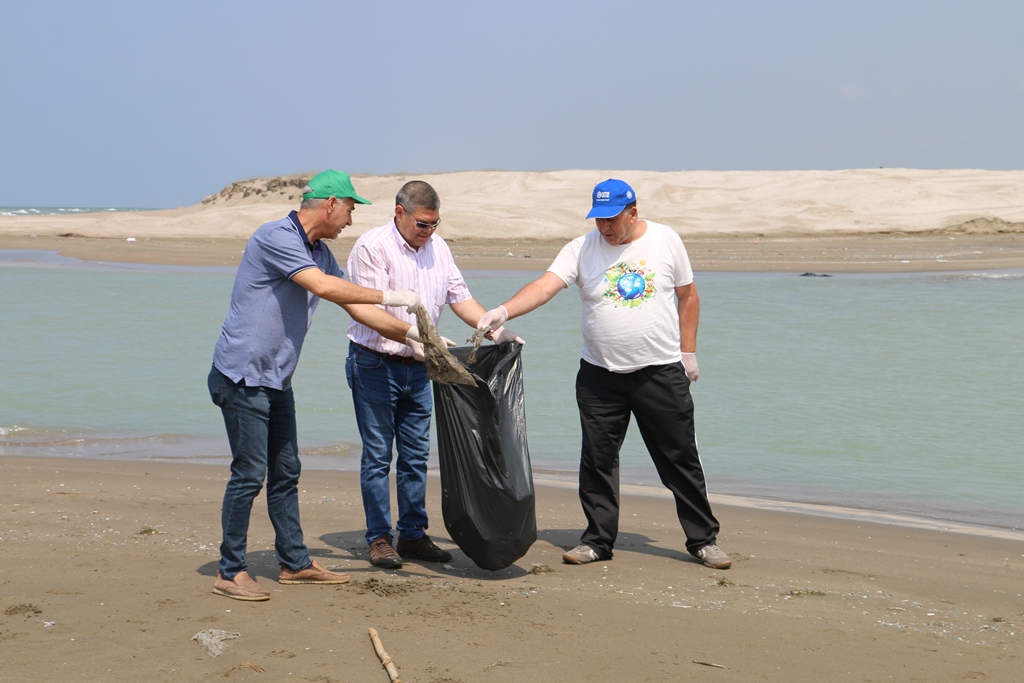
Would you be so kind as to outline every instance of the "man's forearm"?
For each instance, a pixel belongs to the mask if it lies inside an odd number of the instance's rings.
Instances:
[[[515,295],[503,304],[510,319],[527,314],[551,300],[558,292],[565,288],[565,283],[557,276],[547,271],[545,274],[521,288]]]
[[[377,306],[370,304],[347,304],[342,306],[354,320],[373,329],[384,337],[400,343],[406,343],[406,335],[413,325],[391,315]]]
[[[348,304],[377,304],[382,303],[384,295],[382,291],[363,287],[338,277],[328,275],[317,268],[308,268],[292,275],[292,281],[306,289],[313,294],[321,298],[342,306]]]
[[[695,353],[696,349],[698,328],[699,324],[700,304],[695,286],[691,284],[685,287],[677,288],[679,325],[680,329],[680,350],[684,353]]]

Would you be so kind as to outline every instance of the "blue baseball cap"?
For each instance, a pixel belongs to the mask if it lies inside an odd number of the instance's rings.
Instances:
[[[636,201],[636,197],[632,188],[623,181],[615,179],[609,179],[600,183],[594,188],[592,208],[585,218],[612,218],[619,215],[626,206]]]

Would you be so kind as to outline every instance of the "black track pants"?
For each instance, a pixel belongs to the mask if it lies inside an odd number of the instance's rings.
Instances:
[[[578,493],[589,524],[580,541],[593,547],[604,560],[611,557],[618,531],[619,503],[619,453],[632,415],[636,417],[638,427],[663,483],[674,495],[678,519],[687,538],[686,549],[693,554],[703,546],[716,542],[719,525],[710,508],[702,465],[697,450],[694,428],[694,410],[687,377],[681,363],[650,367],[630,373],[614,373],[582,360],[576,383],[576,392],[582,430],[582,446]]]

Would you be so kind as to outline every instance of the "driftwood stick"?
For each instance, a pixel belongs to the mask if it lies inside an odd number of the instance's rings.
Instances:
[[[392,683],[401,683],[397,670],[388,654],[384,650],[377,631],[369,627],[368,631],[375,651],[383,666],[386,670]]]
[[[693,663],[710,667],[723,669],[726,668],[722,665],[710,662],[696,660],[692,660]]]

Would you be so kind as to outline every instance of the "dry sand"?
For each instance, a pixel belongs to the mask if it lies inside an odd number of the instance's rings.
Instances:
[[[403,681],[446,683],[478,681],[951,681],[1018,681],[1022,669],[1024,542],[1013,540],[716,504],[724,529],[719,541],[735,560],[731,570],[709,570],[685,554],[671,501],[660,495],[627,495],[622,506],[622,530],[614,560],[583,566],[563,566],[560,554],[577,542],[584,519],[572,488],[537,487],[538,540],[523,559],[498,573],[478,569],[451,543],[441,521],[438,479],[429,479],[428,502],[433,537],[456,556],[450,566],[408,562],[401,570],[383,571],[368,564],[357,474],[308,470],[302,477],[301,506],[307,543],[321,563],[351,573],[351,583],[337,587],[278,585],[272,534],[261,495],[254,510],[248,557],[255,577],[273,593],[267,603],[241,603],[212,594],[226,468],[206,465],[24,458],[5,458],[0,540],[3,595],[0,618],[1,681],[207,681],[212,680],[387,681],[366,631],[376,628]],[[209,656],[191,637],[210,628],[240,633],[219,657]]]
[[[636,188],[642,217],[669,224],[684,237],[697,271],[745,270],[850,272],[861,271],[995,269],[1024,267],[1024,171],[869,169],[844,171],[724,172],[563,171],[542,173],[472,172],[417,176],[434,184],[442,198],[442,234],[449,242],[462,268],[543,270],[564,243],[594,227],[585,220],[592,185],[609,176],[625,178]],[[89,259],[212,265],[237,263],[246,239],[259,224],[281,217],[297,205],[300,187],[308,175],[237,182],[195,206],[171,210],[26,217],[0,215],[0,249],[44,249]],[[357,207],[353,224],[332,247],[342,260],[360,233],[390,220],[395,192],[410,176],[355,177],[356,190],[375,204]]]
[[[793,511],[741,506],[712,497],[724,528],[719,542],[735,561],[727,572],[708,569],[686,556],[671,502],[661,490],[628,492],[623,501],[620,539],[614,560],[580,567],[561,565],[561,553],[577,543],[584,519],[572,487],[537,487],[539,541],[515,566],[493,573],[478,569],[451,543],[441,521],[438,480],[430,479],[428,496],[435,540],[455,553],[450,567],[412,563],[395,572],[369,566],[357,478],[354,473],[307,471],[303,476],[301,505],[307,542],[322,563],[352,573],[352,583],[338,587],[280,586],[262,496],[254,510],[249,551],[252,573],[274,594],[268,603],[239,603],[210,593],[218,555],[220,503],[228,468],[202,465],[2,457],[4,494],[0,501],[0,681],[206,681],[210,680],[387,681],[366,632],[377,629],[403,680],[448,683],[479,681],[1019,681],[1024,667],[1024,537],[934,529],[840,516],[809,508]],[[636,172],[478,173],[425,176],[443,198],[444,233],[463,268],[544,269],[564,241],[584,231],[589,188],[607,176],[625,177],[640,193],[642,216],[670,224],[683,234],[697,270],[885,271],[1024,268],[1024,172],[878,170],[834,172],[653,174]],[[303,177],[237,183],[200,206],[170,211],[28,218],[0,217],[0,249],[47,249],[86,259],[206,265],[237,264],[245,239],[257,225],[289,211]],[[356,223],[333,247],[342,260],[358,233],[388,220],[394,193],[405,177],[355,178],[356,189],[377,203],[357,210]],[[191,637],[208,628],[240,633],[219,657],[209,656]]]

